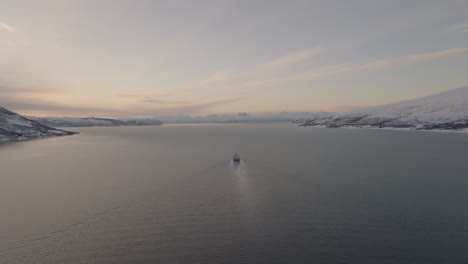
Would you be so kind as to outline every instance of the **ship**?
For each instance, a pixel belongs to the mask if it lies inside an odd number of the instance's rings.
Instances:
[[[240,155],[236,153],[233,155],[233,162],[236,164],[240,163]]]

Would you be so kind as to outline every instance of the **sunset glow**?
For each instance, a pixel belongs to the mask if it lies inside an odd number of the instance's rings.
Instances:
[[[24,114],[42,116],[78,116],[145,117],[175,114],[189,114],[194,115],[216,113],[293,111],[342,111],[428,95],[468,84],[468,33],[467,29],[468,3],[463,1],[257,1],[205,0],[201,1],[51,0],[1,0],[0,5],[0,105]]]

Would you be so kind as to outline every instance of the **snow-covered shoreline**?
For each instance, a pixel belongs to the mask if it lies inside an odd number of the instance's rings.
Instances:
[[[449,133],[468,133],[468,128],[466,129],[455,130],[441,129],[432,129],[428,130],[424,129],[406,128],[388,127],[378,128],[380,127],[362,126],[361,127],[355,126],[348,126],[334,127],[330,127],[322,125],[319,125],[315,126],[301,126],[304,127],[310,127],[328,129],[340,129],[361,130],[373,130],[394,131],[398,131],[419,132],[428,132]]]
[[[392,104],[366,108],[343,113],[332,113],[313,116],[309,118],[296,121],[302,126],[346,127],[365,128],[378,128],[407,129],[421,131],[434,131],[439,130],[446,131],[465,131],[468,127],[468,86],[433,95],[411,100],[404,101]]]
[[[67,131],[46,126],[40,123],[26,118],[18,114],[8,110],[0,107],[0,142],[17,141],[29,140],[31,139],[52,137],[72,135],[76,134],[76,132]]]

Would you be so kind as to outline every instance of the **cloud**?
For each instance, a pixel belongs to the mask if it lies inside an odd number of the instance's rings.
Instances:
[[[5,73],[0,70],[0,95],[31,95],[35,94],[38,95],[56,93],[62,93],[66,91],[66,85],[61,83],[48,80],[41,78],[36,78],[33,80],[27,75],[11,73]]]
[[[16,30],[16,28],[6,23],[0,22],[0,30],[4,30],[10,32],[15,32]]]
[[[140,101],[138,102],[149,103],[158,104],[165,103],[165,102],[161,100],[155,99],[150,96],[138,94],[118,94],[113,96],[114,98],[125,99],[136,99]]]
[[[220,87],[228,85],[234,82],[245,81],[247,79],[258,78],[258,75],[269,74],[276,74],[274,70],[283,69],[306,60],[321,53],[325,50],[320,47],[313,47],[279,57],[267,63],[263,64],[237,72],[233,72],[229,70],[225,70],[216,72],[204,79],[172,88],[170,91],[161,93],[156,96],[161,97],[170,96],[193,92],[201,89],[205,89],[215,87]]]
[[[287,77],[281,78],[252,81],[246,83],[241,87],[248,88],[257,88],[257,90],[263,90],[271,88],[275,86],[284,85],[292,82],[303,81],[310,81],[318,79],[331,77],[343,74],[366,72],[374,71],[398,66],[402,65],[428,61],[461,54],[468,53],[468,48],[455,48],[432,53],[428,53],[409,55],[398,59],[382,60],[361,64],[342,64],[334,65],[318,69],[308,72]]]
[[[146,97],[141,101],[145,103],[160,104],[165,103],[164,101],[156,99],[154,99],[150,97]]]
[[[468,20],[466,20],[462,22],[461,23],[450,26],[448,30],[452,32],[464,32],[464,33],[468,32]]]
[[[0,99],[0,106],[4,107],[10,110],[15,111],[21,112],[38,111],[53,112],[55,111],[59,112],[76,113],[82,113],[105,112],[109,112],[109,109],[93,107],[85,107],[66,105],[61,105],[50,101],[34,98],[35,99],[13,96],[2,96]]]
[[[30,69],[27,64],[22,63],[18,64],[15,63],[6,59],[4,63],[0,59],[0,94],[21,95],[29,94],[30,95],[35,94],[39,95],[43,94],[62,93],[68,92],[73,87],[68,83],[56,78],[50,78],[46,74]],[[30,59],[26,55],[24,59]]]
[[[378,70],[409,64],[433,60],[442,58],[461,54],[468,53],[468,48],[455,48],[431,53],[427,53],[411,55],[406,56],[401,58],[388,60],[380,60],[368,63],[363,64],[340,66],[329,67],[328,69],[321,69],[307,73],[298,75],[292,77],[281,81],[291,81],[308,80],[312,80],[320,78],[333,76],[341,74],[349,73],[366,72]]]
[[[223,105],[239,101],[245,99],[245,97],[234,97],[230,98],[218,99],[213,99],[186,104],[179,105],[175,105],[162,109],[163,110],[169,113],[176,113],[181,114],[192,113],[190,114],[201,112],[199,111],[205,110],[211,108],[215,106]]]
[[[140,104],[136,105],[118,106],[113,105],[105,106],[88,106],[65,104],[58,103],[54,101],[32,97],[19,95],[2,95],[0,98],[0,106],[16,112],[29,115],[52,116],[86,116],[117,117],[133,117],[137,116],[146,117],[153,116],[156,114],[190,114],[199,113],[210,108],[238,101],[246,97],[239,97],[219,98],[203,100],[199,101],[170,103],[155,100],[151,98],[147,98],[149,105],[144,105]]]
[[[170,91],[164,92],[158,95],[159,97],[176,95],[183,93],[187,93],[203,88],[215,85],[222,85],[229,81],[233,80],[234,76],[231,71],[218,71],[204,79],[187,84],[178,86],[174,88]]]
[[[0,83],[0,94],[4,95],[7,94],[13,95],[14,94],[49,94],[53,92],[57,92],[57,90],[56,90],[44,88],[37,87],[39,88],[31,88],[9,84],[4,84]]]
[[[407,56],[405,60],[406,63],[406,61],[410,63],[412,62],[416,62],[430,60],[451,56],[464,53],[468,53],[468,48],[453,48],[455,49],[450,49],[438,52],[432,53],[420,54]]]
[[[136,98],[141,97],[141,95],[135,94],[116,94],[118,95],[114,95],[113,97],[118,98]]]
[[[312,48],[311,48],[299,51],[280,57],[265,65],[266,68],[280,68],[296,64],[308,59],[319,54],[323,51],[323,49],[319,47],[314,47]]]
[[[258,95],[273,87],[299,81],[306,81],[352,73],[374,71],[409,64],[427,61],[468,53],[468,48],[454,48],[431,53],[414,54],[394,59],[376,61],[360,64],[339,64],[296,75],[279,78],[266,79],[262,80],[254,76],[234,88],[241,92],[242,97],[218,98],[200,101],[184,102],[166,102],[158,99],[152,95],[124,94],[115,95],[114,97],[136,99],[134,104],[101,106],[97,107],[89,106],[64,105],[60,103],[41,99],[40,93],[46,93],[51,91],[30,88],[24,85],[16,85],[10,82],[0,82],[0,105],[9,108],[14,111],[26,111],[30,113],[58,113],[68,115],[76,115],[127,116],[150,116],[158,113],[181,114],[192,114],[204,111],[211,108],[235,102]],[[181,88],[173,92],[179,92],[204,88],[208,85],[223,85],[233,77],[225,72],[220,72],[214,74],[206,79]],[[355,108],[354,106],[323,106],[322,110],[333,111],[343,111]],[[288,65],[284,62],[280,65]],[[289,60],[276,60],[280,61],[287,61]]]

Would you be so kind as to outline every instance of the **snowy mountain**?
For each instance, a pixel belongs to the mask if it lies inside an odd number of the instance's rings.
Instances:
[[[16,113],[10,111],[1,107],[0,108],[0,141],[22,140],[35,138],[46,137],[59,136],[72,135],[76,133],[57,129],[49,127],[32,120],[26,118]]]
[[[158,116],[157,118],[165,123],[267,123],[290,122],[294,122],[297,120],[305,120],[311,118],[324,113],[296,112],[265,113],[260,113],[252,114],[244,112],[240,113],[211,115],[199,116],[180,115],[168,116]]]
[[[162,121],[155,119],[116,119],[102,118],[90,117],[86,118],[66,117],[27,117],[48,126],[59,127],[82,127],[105,126],[147,126],[162,125]]]
[[[451,130],[468,128],[468,86],[417,99],[404,101],[396,103],[350,111],[350,112],[322,115],[304,120],[303,119],[302,126],[350,127],[405,128],[422,129],[427,130],[438,129]]]

